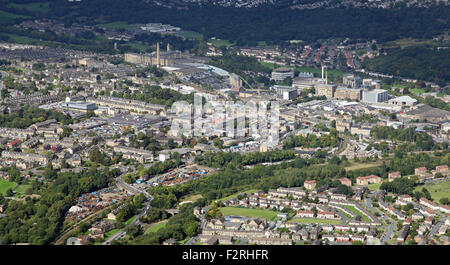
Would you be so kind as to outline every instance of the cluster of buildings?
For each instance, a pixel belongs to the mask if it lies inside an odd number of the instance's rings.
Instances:
[[[97,191],[80,195],[76,200],[75,204],[70,207],[64,219],[68,222],[81,220],[100,210],[104,209],[104,208],[119,202],[124,199],[129,197],[126,193],[115,187],[109,187]]]

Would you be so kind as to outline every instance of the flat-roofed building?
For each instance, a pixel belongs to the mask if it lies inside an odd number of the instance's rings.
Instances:
[[[383,102],[388,100],[388,94],[386,90],[380,89],[375,89],[373,90],[363,90],[362,93],[362,102],[369,103],[378,103]]]

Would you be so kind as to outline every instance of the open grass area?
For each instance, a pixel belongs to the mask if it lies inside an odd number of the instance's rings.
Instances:
[[[0,10],[0,24],[6,24],[14,22],[14,19],[19,18],[28,18],[28,16],[21,15],[10,13]]]
[[[411,89],[410,87],[409,91],[415,94],[419,94],[418,95],[425,93],[425,91],[426,90],[417,88]]]
[[[190,201],[194,202],[199,199],[204,197],[200,194],[196,194],[194,195],[189,195],[181,199],[182,202],[186,201]]]
[[[135,215],[133,216],[126,221],[125,220],[125,225],[131,224],[130,223],[134,220],[135,220],[137,216]]]
[[[16,192],[20,194],[24,194],[26,192],[24,191],[31,187],[31,185],[18,185],[20,186],[16,186],[14,190]]]
[[[289,219],[288,223],[301,223],[308,224],[312,223],[327,224],[339,224],[343,223],[339,220],[328,220],[324,219],[302,218],[294,218],[290,220]]]
[[[414,191],[420,191],[423,189],[421,188],[426,188],[430,193],[432,198],[434,202],[439,202],[440,199],[445,198],[449,198],[450,200],[450,181],[445,181],[447,182],[443,182],[435,184],[428,184],[417,186]]]
[[[25,9],[32,12],[48,13],[51,9],[49,5],[51,3],[47,2],[41,2],[37,3],[31,3],[23,4],[11,3],[6,6],[10,8]]]
[[[17,185],[17,183],[8,181],[6,180],[0,180],[0,194],[6,195],[5,194],[8,189],[14,189]]]
[[[152,225],[152,226],[148,231],[148,233],[155,232],[156,232],[162,228],[164,228],[166,225],[168,221],[166,220],[162,221],[161,221]]]
[[[119,229],[117,228],[115,229],[114,229],[106,233],[105,233],[104,237],[105,235],[105,238],[107,238],[113,235],[119,231]]]
[[[95,26],[101,27],[113,29],[122,29],[129,30],[136,29],[137,27],[136,25],[132,25],[127,23],[128,22],[122,21],[116,21],[118,22],[114,22],[102,24],[98,24]]]
[[[174,34],[177,36],[179,36],[188,39],[195,39],[193,40],[203,39],[203,35],[200,33],[192,31],[181,31]]]
[[[430,40],[425,40],[409,38],[404,38],[406,39],[400,39],[393,41],[385,43],[385,46],[391,47],[394,46],[399,46],[402,48],[413,46],[423,45],[428,44],[432,44],[432,41]]]
[[[366,186],[369,190],[373,190],[375,191],[380,189],[381,184],[373,183],[374,184],[370,184]]]
[[[213,43],[211,44],[217,48],[228,47],[233,45],[232,43],[227,40],[217,39],[209,39],[208,42]]]
[[[218,200],[219,201],[227,200],[233,198],[237,197],[239,194],[244,193],[253,193],[259,190],[255,189],[251,189],[249,190],[248,190],[236,193],[223,198]]]
[[[374,162],[368,162],[370,163],[364,162],[366,163],[360,162],[354,163],[354,162],[350,165],[346,167],[345,168],[346,171],[357,170],[363,169],[374,168],[378,167],[382,165],[382,161],[378,161]]]
[[[349,205],[343,205],[341,206],[356,214],[357,215],[361,216],[361,220],[364,221],[370,222],[370,219],[364,214],[358,210],[353,206]]]
[[[273,220],[277,218],[277,216],[278,212],[272,211],[273,210],[259,209],[244,208],[232,207],[223,207],[219,209],[225,216],[229,215],[230,216],[240,216],[257,217],[264,218],[269,220]]]

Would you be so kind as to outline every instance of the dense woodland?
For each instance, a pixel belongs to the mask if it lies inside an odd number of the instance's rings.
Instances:
[[[391,49],[386,51],[387,55],[382,55],[378,57],[364,61],[363,66],[372,71],[381,72],[392,75],[412,78],[420,80],[425,80],[435,82],[441,85],[443,85],[450,80],[450,49],[445,49],[429,48],[421,46],[412,47]]]
[[[166,88],[162,88],[158,86],[153,86],[145,85],[142,90],[127,93],[121,92],[113,92],[111,96],[118,97],[126,99],[130,99],[142,101],[153,104],[165,105],[169,107],[175,102],[180,101],[185,101],[189,103],[193,103],[194,99],[194,94],[185,95],[171,89]]]
[[[45,110],[29,105],[25,105],[19,110],[15,112],[7,114],[0,115],[0,127],[17,128],[24,129],[35,123],[41,122],[50,119],[55,119],[63,124],[67,124],[71,123],[71,119],[62,113],[54,111]]]
[[[319,147],[323,148],[325,147],[329,147],[333,148],[338,146],[340,142],[335,129],[332,129],[329,134],[323,134],[319,137],[313,134],[306,136],[301,135],[291,136],[283,143],[283,148],[288,149],[296,147],[300,147],[315,148]]]
[[[124,1],[120,0],[92,0],[79,2],[55,1],[50,2],[51,11],[46,14],[10,7],[6,3],[0,4],[0,9],[8,12],[30,16],[37,18],[44,17],[54,18],[62,21],[67,25],[81,21],[93,24],[123,21],[130,23],[137,23],[160,22],[180,26],[184,29],[200,32],[207,38],[215,36],[242,44],[252,45],[261,40],[284,40],[299,39],[308,41],[333,37],[365,38],[376,39],[383,41],[409,37],[418,38],[429,38],[448,29],[449,7],[433,7],[425,9],[415,8],[373,9],[344,8],[328,9],[320,8],[312,10],[293,10],[288,8],[264,6],[250,9],[238,8],[228,8],[209,5],[201,7],[192,7],[181,12],[177,9],[169,9],[139,0]]]
[[[55,180],[47,184],[36,181],[31,182],[33,194],[39,194],[41,198],[32,198],[28,197],[24,201],[20,200],[5,200],[7,217],[0,218],[0,236],[4,244],[29,242],[28,243],[43,245],[51,243],[61,231],[65,215],[67,211],[74,203],[74,199],[81,194],[97,190],[109,186],[115,181],[112,179],[118,175],[117,170],[106,170],[102,171],[92,168],[92,169],[78,173],[69,172],[65,173],[53,174]]]

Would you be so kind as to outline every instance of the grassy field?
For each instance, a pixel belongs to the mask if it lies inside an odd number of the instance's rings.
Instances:
[[[118,227],[117,229],[114,229],[106,233],[105,233],[104,237],[105,235],[105,238],[107,238],[113,235],[119,231]]]
[[[213,43],[211,44],[217,48],[228,47],[233,45],[232,43],[227,40],[217,39],[209,39],[208,42]]]
[[[362,163],[353,163],[349,166],[345,167],[345,169],[346,171],[357,170],[370,168],[374,168],[378,167],[382,165],[382,161],[376,161],[378,162]]]
[[[15,191],[20,194],[24,194],[26,189],[27,189],[31,187],[31,185],[18,185],[20,186],[16,186],[14,190]]]
[[[10,13],[3,11],[0,10],[0,24],[5,24],[14,22],[14,19],[19,18],[28,18],[28,16],[19,15],[11,13]]]
[[[258,217],[267,219],[272,220],[276,219],[278,212],[272,211],[270,210],[260,209],[240,208],[234,207],[224,207],[220,208],[220,210],[225,216],[229,215],[230,216],[239,216]]]
[[[308,224],[312,223],[329,224],[339,224],[343,223],[339,220],[334,220],[318,219],[300,218],[294,218],[290,220],[287,222],[292,223],[303,223]]]
[[[122,21],[116,21],[118,22],[114,22],[102,24],[98,24],[95,26],[101,27],[113,29],[122,29],[129,30],[136,29],[137,27],[136,25],[132,25],[127,23],[128,22]]]
[[[200,33],[192,31],[182,31],[175,33],[176,36],[185,37],[183,38],[190,39],[195,39],[193,40],[203,39],[203,35]]]
[[[378,184],[375,183],[367,185],[367,188],[370,190],[375,190],[375,191],[380,189],[381,184]]]
[[[166,225],[168,221],[166,220],[159,222],[154,224],[148,231],[148,233],[155,232],[156,232],[162,228],[164,228]]]
[[[10,182],[6,180],[0,180],[0,193],[4,195],[8,189],[14,189],[17,185],[18,184],[14,182]]]
[[[133,216],[126,221],[125,220],[125,225],[127,225],[131,223],[134,219],[136,219],[137,216],[135,215]]]
[[[449,198],[450,200],[450,181],[434,184],[428,184],[417,186],[414,191],[420,191],[423,189],[421,188],[426,188],[430,193],[432,198],[434,202],[439,202],[440,199],[445,198]]]
[[[202,198],[203,198],[201,194],[197,194],[193,195],[190,195],[185,197],[181,199],[182,202],[186,201],[190,201],[194,202],[199,199]]]
[[[417,88],[411,89],[410,87],[409,91],[413,93],[418,94],[418,95],[421,94],[425,93],[425,91],[426,90]]]
[[[237,197],[239,194],[244,193],[253,193],[257,191],[257,189],[252,189],[248,190],[236,193],[220,199],[217,201],[221,201]]]
[[[367,216],[358,210],[353,206],[349,205],[343,205],[341,206],[356,214],[357,215],[361,216],[361,220],[364,221],[365,221],[369,222],[370,220]]]
[[[384,45],[390,47],[395,46],[399,46],[402,48],[413,46],[429,44],[433,44],[431,40],[425,40],[409,38],[404,38],[406,39],[401,39],[389,42],[388,42]]]
[[[47,13],[51,10],[49,6],[49,2],[42,2],[38,3],[33,3],[21,4],[11,3],[6,6],[12,8],[25,9],[29,11],[34,12]]]

